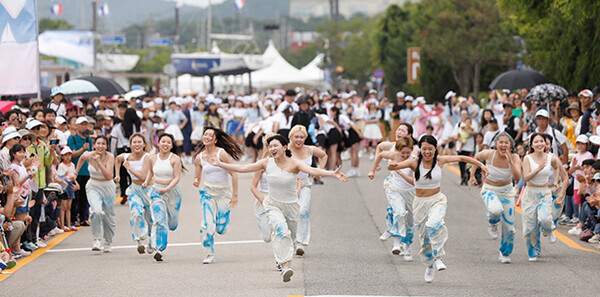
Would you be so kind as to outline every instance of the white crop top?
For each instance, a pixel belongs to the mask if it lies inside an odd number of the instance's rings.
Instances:
[[[266,173],[263,173],[261,176],[257,187],[258,191],[264,193],[268,193],[269,191],[269,190]]]
[[[404,191],[409,191],[415,189],[415,186],[409,183],[397,172],[393,170],[392,172],[391,170],[392,179],[391,181],[394,186],[399,190]],[[412,171],[411,168],[406,168],[399,170],[403,173],[409,176],[414,176]],[[393,145],[390,149],[391,153],[395,151],[395,145]],[[415,157],[412,155],[407,159],[411,159]],[[388,160],[388,163],[392,161]]]
[[[554,185],[555,171],[553,167],[551,165],[550,167],[550,172],[548,178],[548,182],[547,184],[552,186]],[[554,153],[549,153],[550,156],[554,155],[552,154]]]
[[[293,203],[298,201],[297,191],[297,174],[283,171],[276,163],[273,158],[268,158],[268,162],[265,174],[267,179],[269,190],[269,197],[279,202],[288,203]]]
[[[128,160],[131,155],[132,154],[126,154],[128,155],[124,158],[129,162],[131,168],[137,172],[142,172],[143,166],[143,164],[145,157],[149,154],[145,153],[140,160],[134,161],[132,161]],[[129,170],[127,170],[132,180],[141,181]]]
[[[202,151],[199,156],[203,172],[205,173],[205,177],[206,181],[211,183],[222,184],[229,183],[230,180],[230,176],[227,170],[217,166],[213,166],[213,165],[203,160],[202,156],[204,155]],[[216,154],[218,157],[223,149],[219,148]]]
[[[155,178],[155,180],[162,181],[170,181],[174,179],[174,171],[172,166],[170,163],[170,159],[172,155],[172,153],[170,153],[168,157],[164,160],[160,159],[160,155],[157,154],[155,163],[153,167],[153,171]]]
[[[312,164],[313,148],[311,145],[309,155],[307,158],[303,159],[296,159],[300,161],[301,161],[310,167]],[[298,174],[298,178],[302,179],[303,180],[307,178],[308,178],[309,174],[301,171],[299,171]]]
[[[551,160],[551,156],[549,153],[547,156],[547,165],[531,179],[528,182],[534,185],[543,186],[547,184],[549,179],[550,174]],[[528,161],[530,165],[530,170],[533,171],[537,169],[539,165],[536,163],[530,155],[526,155],[525,157]]]
[[[441,183],[442,171],[440,167],[436,164],[432,171],[431,179],[424,177],[429,171],[431,169],[426,169],[423,167],[423,163],[419,164],[420,177],[417,181],[415,176],[415,189],[434,189],[439,188]]]
[[[102,173],[101,171],[97,169],[89,163],[88,164],[88,168],[90,175],[91,178],[95,179],[106,180],[106,178]]]
[[[502,182],[511,181],[512,179],[512,174],[510,166],[510,161],[509,163],[509,167],[507,168],[503,168],[497,167],[493,165],[494,160],[495,158],[496,152],[495,150],[491,161],[487,166],[489,170],[489,175],[486,177],[491,181],[498,182]]]

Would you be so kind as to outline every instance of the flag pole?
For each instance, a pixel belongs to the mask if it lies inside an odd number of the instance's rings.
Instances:
[[[41,81],[40,83],[41,77],[40,62],[39,41],[39,32],[38,1],[36,0],[32,0],[34,1],[36,17],[36,39],[37,59],[37,80],[36,78],[37,86],[37,99],[41,100]]]

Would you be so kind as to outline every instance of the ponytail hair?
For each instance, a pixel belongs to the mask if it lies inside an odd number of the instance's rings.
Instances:
[[[283,146],[287,146],[289,142],[288,141],[285,137],[279,134],[277,134],[268,138],[267,139],[267,144],[269,144],[274,140],[278,140],[282,145]],[[285,148],[285,153],[287,157],[292,157],[292,155],[291,151],[287,148]]]
[[[425,174],[425,178],[430,179],[432,179],[432,172],[435,167],[437,164],[437,158],[438,154],[437,145],[437,141],[434,136],[430,135],[423,135],[419,141],[418,145],[421,150],[423,143],[427,143],[433,145],[436,149],[435,148],[435,153],[433,159],[433,163],[431,169]],[[415,171],[415,181],[418,181],[420,177],[420,166],[423,157],[421,151],[419,151],[418,162]]]
[[[399,152],[400,151],[404,148],[407,147],[412,149],[414,145],[414,143],[412,137],[413,136],[404,136],[406,137],[401,137],[396,140],[395,146],[395,150]]]

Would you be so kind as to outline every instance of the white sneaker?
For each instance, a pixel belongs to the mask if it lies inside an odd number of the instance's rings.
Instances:
[[[436,270],[439,271],[446,270],[447,267],[443,262],[441,258],[436,258],[435,262],[434,263]]]
[[[342,161],[343,160],[345,161],[350,159],[351,157],[350,153],[347,149],[345,152],[344,150],[341,154]]]
[[[498,224],[490,224],[488,227],[488,231],[492,239],[498,239],[499,235],[498,230]]]
[[[354,168],[351,168],[351,169],[347,171],[346,176],[349,177],[354,177],[358,176],[357,173]]]
[[[358,167],[357,167],[353,169],[355,170],[355,176],[358,177],[362,176],[361,175],[360,171]]]
[[[92,247],[92,251],[98,252],[101,251],[101,244],[100,240],[94,240],[93,243]]]
[[[402,255],[405,253],[402,253],[402,243],[398,237],[395,237],[394,240],[393,247],[391,252],[395,255]]]
[[[499,259],[500,263],[507,264],[511,262],[511,260],[509,256],[507,255],[503,255],[500,251],[499,255]]]
[[[536,257],[529,257],[528,261],[531,262],[537,262],[538,258]]]
[[[137,240],[137,250],[139,254],[144,254],[145,252],[145,248],[144,244],[141,240]]]
[[[556,242],[557,240],[557,238],[553,232],[549,232],[548,236],[549,242],[550,243],[552,244]]]
[[[587,241],[590,243],[596,243],[600,242],[600,234],[595,234]]]
[[[372,152],[369,156],[369,160],[374,160],[374,155]]]
[[[27,251],[23,249],[21,249],[21,250],[17,252],[18,251],[13,251],[13,253],[20,256],[21,257],[25,257],[31,255],[31,252]]]
[[[363,150],[359,150],[358,153],[358,157],[361,158],[362,158],[362,157],[364,154]]]
[[[390,238],[391,234],[387,229],[386,231],[381,234],[379,238],[380,240],[385,241]]]
[[[289,267],[289,262],[288,265],[286,267],[282,268],[282,272],[281,273],[283,280],[283,282],[288,282],[290,281],[293,274],[293,271],[291,267]]]
[[[105,243],[104,248],[103,246],[103,251],[104,253],[108,253],[112,251],[112,245],[108,243]]]
[[[435,272],[434,265],[430,265],[432,266],[428,266],[426,269],[424,278],[427,283],[431,283],[434,279],[434,274]]]
[[[410,262],[413,260],[412,252],[411,249],[411,245],[409,244],[405,244],[404,249],[404,253],[403,257],[405,261]]]
[[[151,256],[154,252],[154,249],[152,248],[150,242],[146,247],[146,253],[150,254]]]
[[[582,229],[578,229],[577,227],[574,227],[568,231],[568,234],[579,236],[582,231]]]
[[[214,263],[214,254],[208,254],[205,258],[204,257],[203,264],[209,264]]]
[[[47,247],[47,243],[43,240],[44,239],[38,238],[37,242],[34,244],[39,248],[43,248]]]

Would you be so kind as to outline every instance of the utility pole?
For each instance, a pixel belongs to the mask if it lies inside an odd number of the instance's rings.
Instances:
[[[179,39],[179,4],[176,4],[175,7],[175,19],[174,38],[174,45],[178,45]]]
[[[333,35],[330,41],[330,59],[332,70],[331,68],[332,78],[332,86],[335,91],[339,86],[338,78],[336,73],[337,63],[337,56],[336,58],[337,50],[337,42],[339,19],[339,0],[329,0],[330,6],[330,16],[333,22],[332,31]]]
[[[207,49],[209,52],[212,47],[211,43],[212,43],[211,37],[212,31],[212,4],[211,0],[209,0],[208,3],[208,8],[207,29],[206,49]]]
[[[95,72],[97,65],[97,50],[96,46],[97,22],[97,2],[94,0],[92,2],[92,24],[91,29],[92,33],[93,53],[93,69]]]

